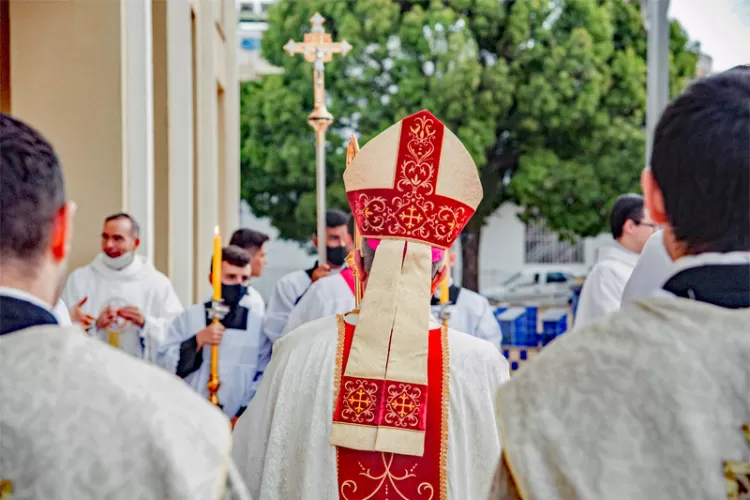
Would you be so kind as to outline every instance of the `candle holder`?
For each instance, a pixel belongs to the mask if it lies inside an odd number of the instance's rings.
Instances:
[[[211,347],[211,367],[209,380],[207,384],[209,395],[209,401],[216,406],[220,406],[217,394],[221,384],[218,374],[218,360],[219,346],[214,343]],[[219,323],[229,312],[230,308],[223,303],[223,299],[212,300],[211,306],[208,310],[208,314],[213,323]]]

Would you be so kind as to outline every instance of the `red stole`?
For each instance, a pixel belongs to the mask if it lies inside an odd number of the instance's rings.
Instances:
[[[421,499],[446,500],[447,494],[448,389],[449,377],[447,332],[444,328],[429,331],[428,358],[428,381],[427,394],[420,399],[427,407],[423,412],[418,407],[415,413],[427,417],[419,419],[418,427],[426,432],[424,454],[420,457],[370,451],[363,451],[337,447],[338,488],[340,500],[356,500]],[[343,387],[341,379],[347,364],[355,327],[347,323],[339,315],[339,340],[335,384],[335,402],[334,421],[352,420],[342,417],[342,411],[369,407],[374,415],[374,425],[388,425],[394,420],[387,418],[394,410],[402,417],[411,409],[414,402],[421,406],[419,402],[381,387],[372,392]]]
[[[348,267],[346,269],[342,270],[339,274],[345,281],[349,287],[353,295],[355,295],[355,279],[353,269],[354,268]]]

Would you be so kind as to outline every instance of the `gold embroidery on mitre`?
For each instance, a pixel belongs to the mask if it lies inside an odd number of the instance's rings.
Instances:
[[[730,461],[724,462],[724,472],[727,484],[729,500],[750,500],[750,462]],[[748,442],[750,448],[750,422],[743,425],[742,429]]]
[[[417,490],[418,497],[408,497],[399,487],[404,487],[400,483],[408,479],[415,477],[414,471],[418,465],[416,463],[410,470],[403,470],[403,473],[399,475],[394,474],[392,470],[394,455],[393,453],[387,453],[388,457],[386,459],[386,453],[381,453],[381,457],[384,468],[382,473],[375,475],[371,469],[364,467],[361,463],[359,464],[361,471],[359,475],[365,479],[374,482],[373,490],[361,495],[361,498],[367,499],[372,498],[383,489],[387,498],[392,498],[388,496],[390,488],[397,494],[393,498],[403,500],[414,500],[418,499],[432,500],[435,494],[433,485],[427,482],[423,482],[418,485]],[[342,500],[350,500],[348,493],[348,489],[352,493],[356,492],[362,487],[363,491],[367,484],[360,484],[356,481],[351,479],[346,481],[341,485],[340,492]]]
[[[416,122],[409,130],[409,139],[405,147],[407,152],[404,160],[397,168],[403,175],[398,177],[394,190],[401,194],[396,195],[389,201],[383,196],[370,196],[364,193],[360,194],[356,201],[354,210],[356,218],[362,221],[362,231],[364,235],[385,230],[389,235],[426,240],[434,238],[440,241],[450,241],[457,226],[461,227],[469,215],[463,206],[455,208],[444,206],[438,207],[428,198],[436,193],[437,162],[440,154],[435,145],[436,135],[434,119],[425,116],[415,118]]]

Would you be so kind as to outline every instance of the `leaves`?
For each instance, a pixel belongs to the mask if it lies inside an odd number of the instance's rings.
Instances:
[[[525,208],[524,219],[541,218],[565,235],[593,235],[605,228],[609,205],[619,193],[636,190],[644,159],[644,135],[646,95],[646,39],[637,2],[611,0],[281,0],[269,10],[269,29],[264,36],[264,56],[286,72],[242,87],[242,194],[258,216],[269,216],[284,238],[307,240],[315,228],[315,134],[305,119],[313,106],[312,67],[299,56],[291,57],[281,49],[289,39],[301,41],[310,27],[309,18],[318,10],[327,20],[325,27],[337,42],[346,39],[354,48],[346,57],[336,56],[326,67],[327,103],[335,119],[327,134],[326,162],[328,206],[347,209],[341,176],[345,165],[345,148],[350,134],[356,131],[361,146],[396,121],[427,107],[461,138],[479,167],[486,196],[470,226],[475,232],[501,203],[511,199]],[[676,22],[671,25],[671,93],[679,92],[694,74],[698,50]]]

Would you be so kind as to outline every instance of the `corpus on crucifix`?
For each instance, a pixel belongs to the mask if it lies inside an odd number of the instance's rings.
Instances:
[[[314,110],[308,115],[308,122],[316,131],[316,177],[317,211],[318,257],[320,265],[327,262],[326,249],[326,239],[322,236],[326,233],[325,218],[326,203],[325,196],[326,185],[325,178],[325,135],[328,127],[333,120],[333,116],[327,109],[325,103],[325,83],[324,79],[325,63],[330,62],[335,54],[346,55],[352,48],[348,41],[333,42],[330,34],[325,32],[323,25],[326,20],[318,12],[310,19],[312,26],[311,32],[305,34],[303,43],[290,40],[283,48],[291,55],[303,54],[306,61],[313,63]]]

